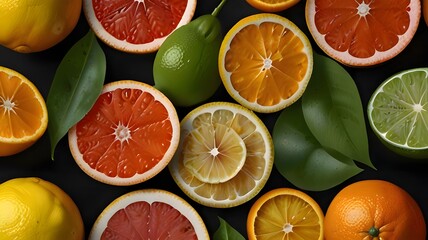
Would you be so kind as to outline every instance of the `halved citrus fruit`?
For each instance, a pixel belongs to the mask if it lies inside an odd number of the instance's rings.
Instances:
[[[369,122],[372,129],[385,145],[398,154],[413,158],[428,158],[428,98],[427,94],[428,84],[428,68],[416,68],[406,70],[393,75],[384,81],[375,91],[370,98],[367,109]]]
[[[100,39],[108,45],[120,51],[135,53],[147,53],[157,51],[165,38],[177,28],[191,21],[195,11],[197,0],[171,0],[166,2],[162,0],[142,1],[129,0],[113,1],[83,0],[83,9],[87,20],[91,28]]]
[[[269,131],[255,113],[238,104],[225,102],[213,102],[199,106],[187,114],[181,122],[180,145],[173,159],[169,165],[169,169],[175,182],[190,198],[199,203],[206,206],[222,208],[237,206],[251,199],[263,188],[271,173],[273,162],[273,144]]]
[[[279,188],[271,190],[260,197],[252,206],[249,212],[247,220],[247,234],[249,240],[287,239],[288,240],[324,240],[323,227],[324,215],[319,205],[312,197],[301,191],[289,188]]]
[[[294,23],[283,17],[275,14],[262,13],[249,16],[242,19],[231,28],[225,36],[220,49],[219,58],[219,71],[224,85],[231,97],[244,106],[256,112],[267,113],[279,111],[293,103],[301,97],[310,79],[313,67],[313,61],[312,48],[307,37]]]
[[[48,113],[45,101],[43,97],[35,85],[23,75],[14,70],[0,66],[0,156],[9,156],[23,151],[40,139],[47,129],[48,119]]]
[[[146,189],[144,190],[137,190],[123,195],[111,202],[103,211],[96,220],[89,235],[89,240],[123,239],[144,240],[149,239],[194,240],[209,239],[208,232],[202,219],[193,207],[182,198],[168,191],[156,189]]]
[[[250,5],[259,10],[266,12],[277,12],[285,10],[297,4],[301,0],[246,0]]]
[[[77,164],[89,175],[99,181],[113,185],[128,185],[140,183],[153,177],[167,166],[178,147],[180,131],[179,120],[175,108],[166,96],[153,87],[144,83],[132,80],[122,80],[109,83],[105,85],[101,94],[94,105],[85,117],[69,130],[68,138],[70,150]]]
[[[345,65],[352,66],[372,66],[386,61],[398,55],[410,42],[417,30],[421,15],[421,5],[420,0],[399,0],[392,2],[388,0],[373,1],[361,0],[308,0],[306,3],[306,8],[305,12],[307,25],[315,41],[322,50],[331,57]]]

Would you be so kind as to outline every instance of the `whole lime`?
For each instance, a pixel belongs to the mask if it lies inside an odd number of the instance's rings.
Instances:
[[[154,62],[153,72],[155,87],[161,91],[177,106],[191,106],[203,102],[212,96],[216,91],[221,83],[220,77],[218,71],[218,54],[222,39],[221,29],[221,25],[218,19],[212,15],[204,15],[177,29],[170,35],[166,39],[157,52]]]
[[[56,185],[43,179],[32,177],[28,178],[15,178],[0,184],[0,239],[4,240],[11,239],[56,240],[60,239],[65,240],[82,240],[84,237],[84,228],[82,219],[78,208],[68,194]]]

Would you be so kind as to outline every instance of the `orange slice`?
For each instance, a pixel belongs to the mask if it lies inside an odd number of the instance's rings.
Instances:
[[[323,225],[324,215],[318,203],[307,194],[298,190],[289,188],[279,188],[270,191],[261,196],[252,206],[249,212],[247,220],[247,234],[249,240],[287,239],[288,240],[324,240],[323,229]]]
[[[82,170],[95,179],[108,184],[117,185],[128,185],[140,183],[153,177],[167,166],[178,146],[180,133],[179,126],[179,120],[175,109],[171,102],[158,90],[151,86],[141,82],[130,80],[123,80],[106,84],[101,94],[90,111],[83,119],[70,129],[68,134],[70,150],[75,160]]]
[[[96,220],[89,235],[89,240],[102,239],[132,239],[136,240],[155,239],[175,239],[196,240],[209,239],[209,235],[203,220],[193,207],[182,198],[168,191],[155,189],[146,189],[144,190],[137,190],[123,195],[111,202],[103,211]]]
[[[11,69],[0,66],[0,156],[9,156],[23,151],[36,142],[45,133],[48,122],[48,114],[45,101],[43,97],[35,85],[23,75]]]
[[[266,12],[277,12],[285,10],[297,4],[301,0],[246,0],[250,5],[259,10]]]
[[[301,97],[310,79],[313,67],[313,58],[311,45],[305,34],[293,23],[287,19],[275,14],[262,13],[249,16],[242,19],[231,28],[225,36],[220,49],[219,58],[219,71],[224,85],[231,97],[244,106],[256,112],[267,113],[279,111],[293,103]]]
[[[87,20],[91,28],[99,38],[109,46],[121,51],[135,53],[147,53],[157,51],[167,36],[172,33],[175,29],[191,21],[195,11],[197,0],[171,0],[166,2],[162,0],[142,1],[129,0],[109,1],[83,0],[83,9]]]
[[[170,173],[177,184],[190,198],[203,205],[211,207],[224,208],[236,206],[244,203],[251,199],[263,188],[271,173],[273,162],[273,143],[269,131],[255,113],[238,104],[223,102],[213,102],[199,106],[187,114],[181,122],[180,144],[174,157],[169,166]]]
[[[331,57],[345,65],[352,66],[372,66],[386,61],[398,55],[410,42],[417,30],[421,15],[421,5],[420,0],[400,0],[392,2],[388,0],[373,1],[355,0],[308,0],[306,3],[306,21],[309,29],[315,41],[322,50]]]

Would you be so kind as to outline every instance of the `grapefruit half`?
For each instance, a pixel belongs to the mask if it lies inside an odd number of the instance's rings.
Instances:
[[[421,15],[421,5],[420,0],[397,0],[392,2],[389,0],[379,0],[375,1],[361,0],[308,0],[306,3],[306,20],[309,30],[317,44],[326,54],[345,65],[360,67],[376,65],[391,59],[403,51],[410,42],[417,30]]]
[[[200,216],[192,206],[180,197],[168,191],[155,189],[147,189],[143,190],[138,190],[125,194],[118,198],[108,205],[98,217],[93,226],[89,235],[89,240],[120,239],[135,239],[133,240],[157,239],[186,240],[209,239],[208,232],[204,223]]]
[[[83,0],[83,10],[90,27],[101,40],[109,46],[121,51],[135,53],[147,53],[157,51],[167,36],[172,33],[175,29],[191,21],[195,11],[197,0],[191,0],[126,0],[114,1],[92,0]]]
[[[101,94],[94,105],[85,117],[69,130],[68,138],[70,150],[76,162],[84,172],[98,181],[113,185],[131,185],[145,181],[153,177],[168,165],[178,146],[180,131],[179,121],[176,110],[168,98],[155,88],[147,84],[132,80],[123,80],[109,83],[105,85]]]

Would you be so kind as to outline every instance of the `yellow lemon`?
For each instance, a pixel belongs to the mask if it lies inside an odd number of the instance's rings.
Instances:
[[[1,21],[0,34],[0,44],[15,51],[25,53],[43,51],[55,45],[64,39],[75,27],[79,19],[82,7],[82,0],[16,0],[2,0],[0,3],[0,17]]]
[[[56,239],[68,240],[75,239],[83,240],[84,236],[84,228],[82,219],[79,210],[71,198],[61,189],[57,185],[42,179],[34,177],[28,178],[15,178],[0,184],[0,239],[4,240],[13,239],[31,239],[36,240],[41,239],[45,240]]]

